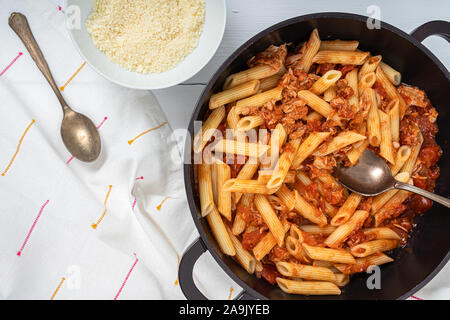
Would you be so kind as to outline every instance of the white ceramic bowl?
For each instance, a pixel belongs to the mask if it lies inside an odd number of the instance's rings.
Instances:
[[[138,89],[156,89],[169,87],[180,83],[190,78],[203,68],[212,57],[218,48],[223,36],[226,22],[226,7],[225,0],[205,0],[205,21],[198,45],[179,65],[163,73],[143,74],[129,71],[111,61],[104,53],[97,49],[86,29],[85,22],[92,10],[92,0],[68,0],[66,17],[71,23],[73,20],[73,13],[79,10],[81,19],[80,28],[70,28],[68,23],[68,31],[72,39],[74,44],[78,49],[81,55],[93,69],[106,78],[122,86]]]

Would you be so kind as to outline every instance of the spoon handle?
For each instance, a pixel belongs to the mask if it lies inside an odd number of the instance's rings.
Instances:
[[[401,189],[415,193],[437,202],[445,206],[450,208],[450,199],[443,197],[414,186],[409,184],[400,182],[396,182],[394,186],[394,188],[399,189]]]
[[[55,93],[64,111],[68,107],[60,91],[55,82],[48,65],[33,35],[29,26],[27,19],[24,15],[20,13],[15,12],[10,15],[9,20],[9,25],[16,33],[22,41],[25,46],[29,52],[39,69],[47,80],[50,85]]]

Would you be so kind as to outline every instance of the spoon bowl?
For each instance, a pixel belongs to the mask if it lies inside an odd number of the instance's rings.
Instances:
[[[66,147],[71,153],[75,157],[80,160],[86,162],[91,162],[97,159],[101,150],[100,145],[101,147],[100,137],[97,128],[91,120],[82,114],[78,113],[67,107],[64,113],[64,117],[61,126],[61,133],[62,139]]]
[[[375,196],[391,189],[401,189],[418,194],[448,207],[450,207],[450,199],[440,196],[409,184],[398,181],[392,176],[390,168],[384,160],[376,155],[371,151],[366,149],[361,156],[357,164],[351,167],[346,167],[342,165],[338,165],[335,170],[334,174],[337,179],[343,186],[356,193],[366,196]]]
[[[351,167],[347,167],[339,164],[335,171],[335,176],[341,184],[352,191],[365,196],[374,196],[386,191],[394,188],[396,181],[392,176],[389,166],[385,161],[377,156],[371,151],[366,149],[361,156],[357,165]]]

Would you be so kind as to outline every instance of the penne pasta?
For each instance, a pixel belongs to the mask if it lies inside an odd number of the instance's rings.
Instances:
[[[304,241],[304,233],[297,225],[293,224],[292,224],[290,229],[289,232],[290,236],[301,243],[305,242]]]
[[[299,181],[305,186],[307,186],[312,183],[312,181],[307,174],[302,171],[298,170],[297,170],[296,174],[298,181]]]
[[[259,273],[261,273],[263,271],[263,267],[262,263],[258,260],[256,260],[255,267],[255,271]]]
[[[423,141],[423,137],[419,132],[419,136],[418,143],[411,147],[411,153],[409,157],[405,162],[400,171],[407,172],[411,175],[415,166],[417,159],[418,156],[422,146]]]
[[[376,237],[374,238],[380,240],[384,239],[397,240],[401,240],[401,237],[393,230],[389,228],[385,227],[379,227],[377,228],[371,228],[363,229],[364,234],[368,236],[372,235]]]
[[[290,211],[291,211],[294,209],[295,205],[295,197],[293,194],[285,184],[283,184],[276,192],[275,194],[277,195]]]
[[[231,202],[231,192],[224,190],[223,185],[227,181],[231,178],[231,172],[230,167],[226,164],[217,164],[217,186],[218,208],[219,212],[228,220],[231,221]]]
[[[373,240],[375,241],[371,241],[363,243],[353,246],[350,250],[352,254],[353,255],[357,257],[365,257],[374,254],[378,252],[386,251],[390,251],[398,246],[398,241],[396,240]]]
[[[345,201],[343,205],[341,206],[336,214],[329,223],[334,226],[338,226],[343,224],[347,222],[351,217],[355,211],[359,204],[362,198],[362,196],[358,194],[354,193],[352,193]]]
[[[314,29],[311,33],[309,39],[303,46],[303,53],[300,59],[297,64],[297,67],[304,70],[304,71],[308,72],[310,68],[313,63],[313,60],[319,50],[321,43],[317,29]]]
[[[206,144],[211,138],[219,125],[225,117],[225,107],[222,106],[213,110],[206,120],[203,124],[201,129],[196,135],[194,139],[193,146],[194,152],[199,153],[202,151]]]
[[[259,90],[260,86],[260,82],[257,80],[251,80],[251,81],[241,84],[229,89],[212,95],[209,101],[209,108],[214,109],[227,104],[250,96],[255,94]]]
[[[278,189],[282,184],[291,166],[293,159],[296,154],[300,144],[300,140],[298,139],[296,140],[291,140],[285,144],[283,152],[280,156],[273,172],[272,176],[267,183],[267,188],[272,189]]]
[[[276,74],[275,74],[266,78],[260,79],[260,88],[261,92],[263,92],[274,88],[277,87],[279,81],[282,75],[278,73]]]
[[[313,234],[319,234],[328,235],[332,233],[336,228],[335,226],[329,225],[322,227],[320,227],[316,225],[303,225],[299,228],[303,231]]]
[[[383,207],[385,203],[394,196],[399,190],[397,189],[392,189],[376,196],[373,198],[372,203],[371,210],[373,214]],[[401,172],[394,177],[398,181],[406,183],[409,179],[410,177],[409,173],[405,172]]]
[[[239,115],[236,114],[235,110],[235,106],[233,106],[230,110],[227,116],[227,123],[230,128],[234,131],[238,130],[237,129],[237,125],[240,119]]]
[[[406,111],[407,106],[403,98],[398,92],[394,85],[392,84],[383,71],[379,65],[376,70],[376,73],[377,81],[383,88],[386,93],[387,97],[391,100],[398,99],[399,101],[399,107],[400,119],[402,118]]]
[[[232,227],[232,234],[237,236],[243,232],[244,232],[246,225],[246,223],[242,216],[239,212],[237,212],[234,219]]]
[[[253,250],[253,254],[255,258],[259,261],[264,258],[267,254],[269,254],[272,249],[277,245],[277,241],[271,232],[268,232],[256,245]],[[283,223],[283,227],[285,232],[288,232],[290,227],[288,223]]]
[[[388,113],[390,121],[391,135],[393,144],[396,144],[398,149],[399,145],[399,104],[398,99],[395,99],[390,102],[387,108],[389,109]]]
[[[356,51],[340,51],[324,50],[318,52],[312,61],[319,64],[326,63],[342,64],[357,65],[362,65],[368,57],[369,52]]]
[[[299,98],[301,98],[306,101],[306,104],[311,108],[323,116],[327,118],[331,116],[334,112],[334,111],[330,105],[324,100],[319,97],[310,91],[306,90],[302,90],[297,93],[297,94]],[[338,118],[335,116],[335,120],[339,122]]]
[[[296,153],[292,163],[291,167],[295,169],[299,167],[304,160],[311,155],[322,142],[327,138],[328,138],[331,133],[329,132],[312,132],[300,145]]]
[[[330,40],[328,41],[321,41],[320,47],[319,50],[323,50],[342,51],[355,51],[359,45],[359,41],[352,41],[334,40]]]
[[[346,263],[352,264],[356,262],[354,258],[350,253],[343,249],[337,249],[318,247],[308,245],[303,242],[303,247],[310,258],[316,260],[328,261],[338,263]]]
[[[381,141],[381,131],[379,115],[378,109],[375,92],[372,88],[367,88],[363,90],[362,98],[367,102],[370,107],[367,119],[367,128],[368,138],[369,144],[376,147],[380,145]]]
[[[263,79],[278,73],[280,69],[273,68],[268,65],[258,65],[251,68],[231,75],[226,78],[223,88],[225,90],[235,87],[239,85],[250,81],[255,80]]]
[[[364,140],[363,140],[361,144],[357,146],[353,146],[353,148],[346,153],[346,155],[352,165],[356,164],[363,153],[369,145],[369,143],[368,139]]]
[[[361,76],[361,77],[358,84],[358,92],[362,92],[364,89],[365,88],[371,88],[374,84],[376,80],[376,77],[375,72],[370,72]]]
[[[345,77],[349,86],[351,87],[353,91],[353,95],[352,95],[348,98],[348,102],[350,106],[354,106],[355,110],[359,110],[359,102],[358,81],[358,71],[357,69],[353,69],[353,70],[347,73]]]
[[[412,193],[404,190],[400,190],[394,194],[386,203],[384,206],[375,213],[375,227],[379,227],[383,221],[392,216],[392,208],[399,207],[397,206],[401,205],[411,194]]]
[[[335,273],[336,282],[335,280],[334,282],[335,284],[340,287],[344,287],[345,286],[349,283],[350,279],[349,275],[348,275],[341,273]]]
[[[351,233],[361,228],[364,222],[369,216],[369,212],[364,210],[357,210],[350,218],[348,221],[340,225],[334,232],[330,234],[324,242],[328,247],[332,248],[336,248],[340,247],[342,243],[346,240]]]
[[[359,71],[358,77],[359,81],[361,79],[363,75],[373,72],[375,72],[382,58],[381,54],[377,56],[369,57],[362,66]]]
[[[262,92],[241,100],[237,101],[236,104],[235,112],[240,115],[241,114],[247,114],[250,107],[261,107],[266,103],[272,100],[276,101],[281,100],[282,96],[282,87],[277,87],[272,89]]]
[[[260,214],[276,241],[279,246],[282,246],[284,241],[285,232],[284,228],[271,205],[267,199],[264,195],[256,194],[254,200],[255,205]]]
[[[263,258],[268,254],[269,254],[273,247],[277,245],[277,241],[273,235],[269,232],[261,239],[253,249],[253,254],[258,261],[259,261]]]
[[[394,86],[397,86],[401,84],[401,73],[394,69],[383,61],[380,62],[380,67],[386,76]]]
[[[341,292],[339,288],[335,284],[331,282],[315,281],[300,281],[290,280],[278,277],[276,279],[277,283],[281,290],[287,293],[293,294],[310,295],[339,295]]]
[[[259,166],[258,160],[254,160],[250,158],[241,169],[238,174],[236,178],[236,179],[243,180],[248,180],[252,179],[252,178],[256,172]],[[234,204],[238,203],[242,195],[242,193],[236,192],[234,194]]]
[[[267,151],[269,147],[266,145],[258,143],[250,143],[225,139],[221,139],[212,149],[217,153],[223,153],[241,155],[250,157],[257,158]]]
[[[282,261],[276,263],[276,267],[278,271],[284,276],[289,277],[294,277],[309,280],[315,280],[335,282],[336,278],[334,274],[330,269],[323,267],[318,267],[287,262]]]
[[[255,271],[256,264],[256,260],[248,251],[243,248],[242,244],[238,238],[234,235],[228,227],[227,226],[227,231],[233,245],[235,249],[236,253],[234,257],[249,274],[253,274]]]
[[[285,244],[287,251],[298,261],[305,263],[309,263],[312,261],[306,255],[304,251],[300,241],[296,239],[292,236],[288,236],[286,239]]]
[[[307,219],[316,224],[320,226],[323,226],[327,224],[327,220],[325,215],[319,210],[308,202],[299,194],[297,190],[294,190],[295,200],[295,205],[294,207],[296,211],[297,211],[303,216]]]
[[[256,128],[264,124],[264,119],[259,116],[245,116],[247,117],[242,117],[237,124],[237,130],[242,131],[247,131],[251,129]]]
[[[219,246],[224,254],[232,256],[236,255],[236,250],[232,242],[221,217],[214,205],[212,210],[206,217],[207,221],[210,227]]]
[[[230,179],[225,182],[223,187],[225,191],[234,192],[244,193],[265,194],[271,194],[275,193],[278,189],[268,189],[266,185],[262,184],[259,184],[257,180],[237,179]]]
[[[332,99],[336,97],[337,91],[337,87],[335,86],[331,86],[326,90],[324,91],[323,96],[323,100],[327,101],[325,102],[330,102]]]
[[[260,184],[267,184],[267,183],[270,179],[272,175],[272,171],[268,170],[260,170],[258,174],[258,179],[257,179]],[[295,177],[296,175],[294,171],[288,171],[288,172],[283,182],[286,183],[294,183],[295,181]]]
[[[330,142],[323,145],[316,150],[312,155],[320,156],[324,156],[332,153],[354,143],[363,140],[367,137],[358,133],[354,131],[343,131],[333,138]]]
[[[211,165],[203,163],[203,164],[198,165],[198,173],[197,171],[198,177],[199,193],[201,208],[201,213],[202,217],[207,216],[214,208],[214,204],[212,187],[211,170]]]
[[[379,111],[380,128],[381,134],[380,151],[380,155],[390,163],[395,165],[394,155],[391,132],[389,115],[380,110]]]
[[[320,78],[316,81],[310,89],[311,92],[317,95],[321,95],[324,92],[330,87],[334,85],[340,78],[343,74],[339,71],[335,70],[329,70]]]
[[[352,274],[366,271],[369,266],[380,265],[394,261],[393,259],[386,255],[380,252],[370,255],[366,257],[360,258],[355,259],[357,263],[351,264],[335,264],[334,266],[341,272],[345,274]]]
[[[396,155],[395,164],[391,166],[391,172],[394,176],[398,173],[410,156],[411,154],[411,148],[406,145],[402,145],[397,151]]]
[[[210,168],[211,168],[211,179],[212,185],[213,199],[214,203],[217,203],[218,201],[218,191],[217,170],[219,163],[220,162],[213,162]]]

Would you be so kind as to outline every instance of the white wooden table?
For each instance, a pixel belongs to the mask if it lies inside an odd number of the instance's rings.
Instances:
[[[274,24],[292,17],[313,13],[324,12],[342,12],[369,15],[367,11],[369,6],[376,5],[380,8],[381,20],[397,27],[408,33],[424,23],[433,20],[450,20],[450,0],[440,0],[427,1],[419,0],[399,0],[395,1],[387,0],[361,0],[357,1],[347,0],[336,1],[332,0],[323,1],[285,0],[227,0],[227,23],[223,40],[216,54],[206,66],[193,77],[184,83],[170,88],[153,91],[165,112],[172,129],[186,128],[197,100],[202,90],[213,74],[233,51],[255,34]],[[425,39],[424,43],[450,70],[450,46],[446,41],[436,36]]]

